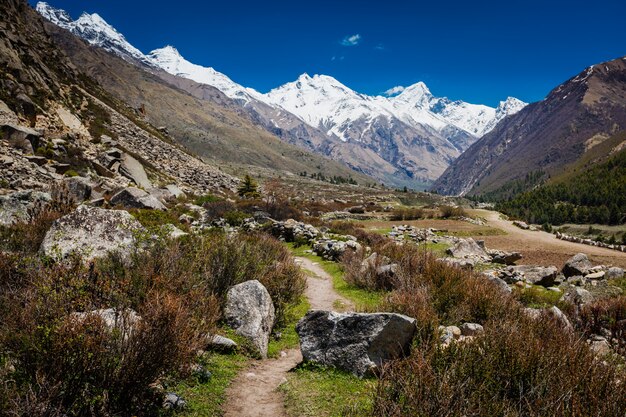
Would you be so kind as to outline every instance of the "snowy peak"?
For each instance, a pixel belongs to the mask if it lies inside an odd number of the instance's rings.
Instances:
[[[45,18],[51,22],[71,32],[85,40],[92,45],[97,46],[121,56],[125,59],[133,59],[147,64],[144,54],[128,42],[123,35],[105,21],[102,17],[95,13],[91,14],[84,13],[74,22],[70,15],[63,10],[55,8],[44,2],[39,2],[35,9]]]
[[[201,84],[210,85],[220,90],[227,96],[231,98],[241,100],[246,103],[253,99],[259,99],[262,95],[253,89],[244,87],[236,83],[226,76],[210,67],[204,67],[191,63],[182,56],[177,49],[172,46],[166,46],[166,47],[154,50],[148,55],[147,59],[154,65],[171,74],[192,80]]]
[[[39,2],[36,6],[37,12],[41,14],[44,18],[53,23],[59,26],[67,28],[66,26],[72,23],[73,21],[70,15],[64,10],[55,8],[45,2]]]
[[[496,114],[511,115],[517,113],[528,104],[516,98],[512,97],[508,97],[505,101],[501,101],[496,109]]]

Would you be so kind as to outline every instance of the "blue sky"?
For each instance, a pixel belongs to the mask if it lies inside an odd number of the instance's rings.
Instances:
[[[235,81],[263,92],[292,80],[302,73],[331,75],[355,90],[369,94],[379,94],[393,87],[424,81],[435,95],[492,105],[511,95],[530,102],[540,100],[554,87],[592,64],[626,55],[626,1],[517,1],[375,1],[316,0],[312,1],[238,1],[92,0],[48,0],[51,5],[67,10],[76,19],[82,11],[96,12],[125,35],[130,42],[144,52],[170,44],[176,46],[184,57],[195,63],[212,67],[228,75]]]

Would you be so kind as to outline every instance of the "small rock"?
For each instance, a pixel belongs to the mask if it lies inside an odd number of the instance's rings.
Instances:
[[[163,403],[163,408],[169,410],[182,410],[186,408],[186,402],[183,398],[178,395],[174,393],[167,393]]]
[[[475,323],[465,323],[460,326],[461,334],[464,336],[476,336],[480,334],[484,333],[484,329],[482,325]]]

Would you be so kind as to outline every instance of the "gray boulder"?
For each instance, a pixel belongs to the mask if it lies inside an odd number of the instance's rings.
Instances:
[[[139,222],[132,217],[128,212],[117,210],[108,210],[100,208],[81,205],[73,212],[56,220],[46,234],[41,246],[41,250],[44,255],[57,259],[62,259],[73,253],[79,254],[83,259],[88,260],[105,256],[111,252],[119,251],[124,254],[137,245],[136,235],[145,231]]]
[[[561,299],[564,301],[572,303],[576,305],[583,305],[592,302],[594,299],[593,295],[587,290],[583,288],[577,287],[572,287],[565,292]]]
[[[491,257],[491,262],[500,264],[509,265],[513,265],[518,260],[522,259],[521,253],[517,252],[509,252],[498,250],[489,250],[488,253]]]
[[[473,238],[469,238],[467,239],[461,239],[452,247],[447,250],[447,253],[456,258],[476,259],[485,260],[491,259],[490,257],[482,246],[477,243]]]
[[[331,366],[348,371],[360,377],[366,376],[389,360],[401,357],[407,354],[416,331],[415,319],[403,315],[390,313],[375,313],[371,314],[357,313],[348,313],[342,314],[329,311],[312,310],[308,312],[306,316],[300,320],[296,327],[300,340],[302,353],[305,360],[327,366]]]
[[[464,323],[460,326],[461,334],[464,336],[476,336],[481,334],[484,333],[484,329],[482,325],[475,323]]]
[[[206,335],[206,347],[210,349],[219,351],[228,352],[235,350],[238,346],[236,342],[230,339],[220,335]]]
[[[623,277],[624,275],[624,271],[622,268],[616,267],[612,267],[607,270],[606,274],[606,278],[609,279],[618,279]]]
[[[155,197],[143,190],[133,187],[129,187],[122,190],[113,196],[109,202],[113,205],[119,205],[126,208],[151,209],[166,210],[166,207]]]
[[[34,153],[34,149],[38,149],[41,133],[30,128],[13,124],[5,124],[0,126],[0,131],[2,134],[0,137],[7,141],[12,146],[18,149],[22,149],[26,153],[30,154]]]
[[[226,323],[238,334],[250,340],[257,349],[261,356],[265,358],[267,354],[269,339],[274,324],[275,316],[275,309],[269,293],[265,287],[257,280],[252,280],[233,286],[228,292],[226,298],[226,305],[224,313]]]
[[[508,268],[514,275],[519,274],[529,283],[546,287],[550,287],[554,285],[557,279],[558,271],[556,267],[546,267],[538,266],[523,265],[510,267]]]
[[[583,253],[578,253],[568,260],[565,264],[562,270],[563,274],[567,277],[575,276],[580,275],[587,275],[593,266],[586,255]]]
[[[130,179],[137,185],[144,188],[148,189],[152,187],[151,181],[150,182],[143,166],[140,162],[131,156],[127,154],[123,154],[121,157],[121,165],[119,169],[119,172],[126,177]]]
[[[111,332],[115,331],[120,332],[124,339],[126,339],[132,335],[139,325],[142,319],[135,311],[131,309],[119,310],[111,308],[106,309],[100,309],[87,312],[81,312],[73,313],[72,317],[76,320],[81,322],[91,317],[98,317],[102,322],[107,331]]]
[[[80,177],[71,177],[64,180],[55,186],[53,193],[54,196],[61,196],[64,192],[74,203],[81,203],[90,199],[92,194],[92,188],[90,180],[88,178]]]
[[[187,405],[186,401],[180,396],[178,394],[170,392],[166,394],[163,404],[163,408],[167,410],[172,410],[177,411],[184,410]]]
[[[31,220],[30,209],[34,208],[37,204],[45,204],[51,200],[51,194],[29,190],[27,191],[20,191],[5,195],[0,196],[0,225],[8,226],[20,221],[27,222]]]

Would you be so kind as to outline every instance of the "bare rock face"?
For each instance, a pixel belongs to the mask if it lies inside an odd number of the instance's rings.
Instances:
[[[252,280],[234,286],[228,291],[224,316],[228,325],[236,331],[236,333],[250,340],[257,349],[262,357],[266,357],[270,335],[274,324],[275,316],[275,309],[269,293],[265,287],[257,280]]]
[[[124,253],[137,245],[136,234],[144,230],[140,223],[136,220],[126,211],[109,210],[81,205],[75,211],[55,221],[45,237],[41,247],[42,254],[57,259],[62,259],[73,253],[79,254],[86,260],[107,256],[109,252],[120,251]]]
[[[593,266],[586,255],[583,253],[578,253],[568,260],[565,264],[562,271],[565,276],[568,277],[580,275],[584,275],[588,274],[590,270]]]
[[[390,313],[375,313],[371,314],[357,313],[348,313],[342,314],[329,311],[312,310],[298,322],[296,330],[300,338],[302,352],[304,359],[323,365],[336,367],[352,373],[360,377],[366,376],[382,365],[388,360],[401,357],[407,354],[416,331],[415,319],[403,315]]]
[[[1,138],[2,136],[11,145],[16,148],[21,149],[25,152],[32,154],[38,145],[41,135],[38,131],[25,127],[13,124],[7,124],[0,126]]]
[[[126,208],[150,209],[161,210],[166,210],[166,207],[157,198],[143,190],[133,187],[128,187],[117,193],[111,198],[110,203],[114,205],[120,205]]]

